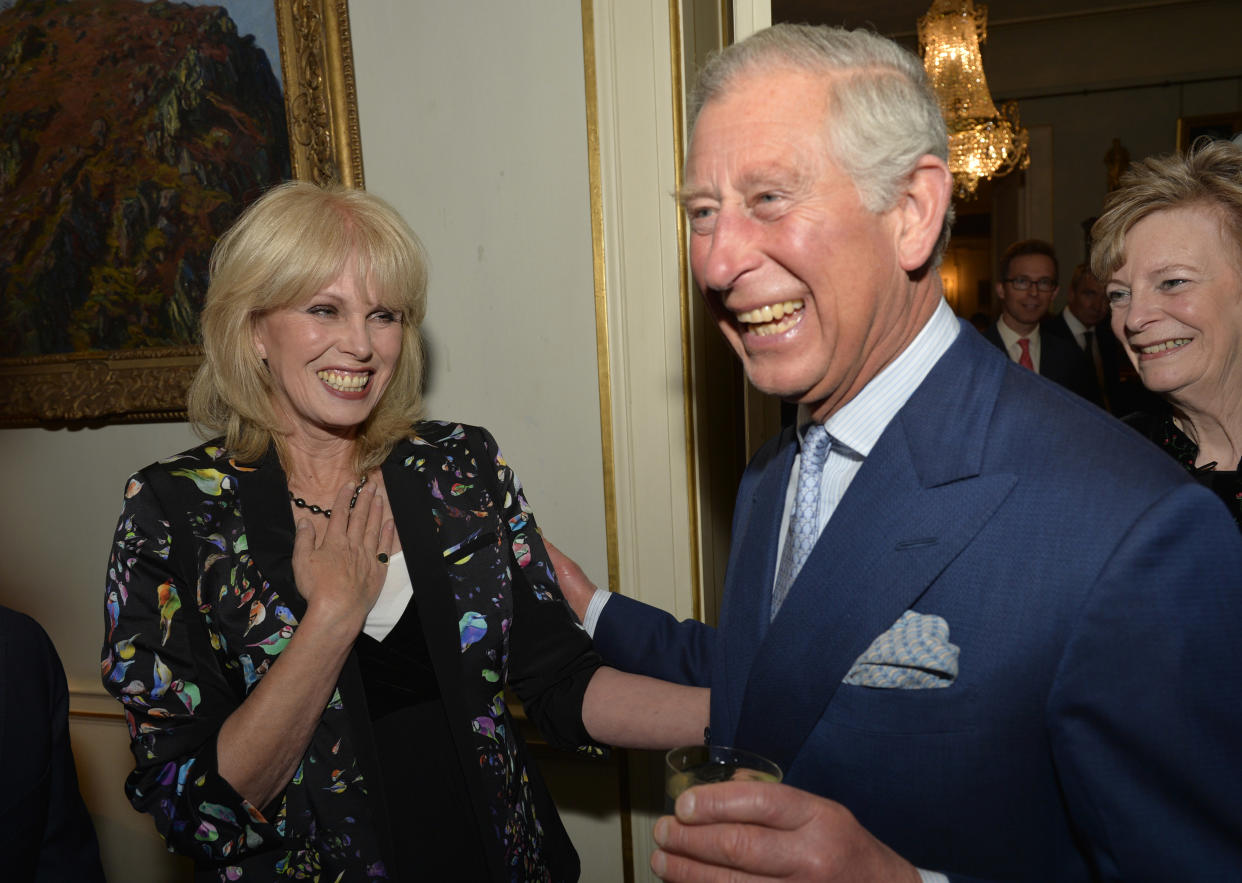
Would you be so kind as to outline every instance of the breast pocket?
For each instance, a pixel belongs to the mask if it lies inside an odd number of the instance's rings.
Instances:
[[[942,689],[904,690],[868,688],[842,684],[789,769],[791,783],[841,802],[870,827],[894,816],[891,808],[900,806],[899,818],[927,820],[939,819],[942,809],[938,801],[949,797],[952,806],[970,778],[969,772],[990,737],[976,717],[974,697],[958,684]]]
[[[889,689],[841,684],[828,708],[824,718],[825,723],[864,733],[909,735],[965,732],[976,728],[975,697],[969,687],[957,682],[947,687],[932,689]]]

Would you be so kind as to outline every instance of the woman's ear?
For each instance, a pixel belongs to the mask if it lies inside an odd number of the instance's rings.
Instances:
[[[937,244],[951,198],[953,178],[945,161],[931,154],[925,154],[920,158],[907,178],[896,207],[899,219],[898,256],[900,266],[907,272],[914,272],[926,265]]]
[[[261,360],[267,361],[267,354],[261,331],[261,319],[256,316],[252,316],[250,322],[251,324],[252,338],[257,354]]]

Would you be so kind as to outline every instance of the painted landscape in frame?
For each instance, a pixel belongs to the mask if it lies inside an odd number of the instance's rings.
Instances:
[[[221,6],[139,0],[18,0],[0,4],[0,314],[0,426],[56,426],[181,419],[186,389],[200,358],[195,339],[211,245],[241,209],[271,184],[288,177],[363,186],[346,0],[250,0],[239,13],[240,24]],[[266,50],[248,30],[277,34],[279,59]],[[255,7],[271,21],[246,22]]]

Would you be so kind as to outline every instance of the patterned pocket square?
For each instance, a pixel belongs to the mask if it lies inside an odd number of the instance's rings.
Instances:
[[[949,626],[943,617],[906,611],[892,627],[875,639],[868,649],[855,662],[842,682],[850,685],[895,689],[920,689],[948,687],[957,678],[959,647],[949,642]]]

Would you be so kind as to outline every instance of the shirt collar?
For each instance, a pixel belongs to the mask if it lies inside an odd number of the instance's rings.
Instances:
[[[1068,307],[1064,307],[1061,314],[1067,326],[1076,338],[1081,339],[1084,332],[1089,330],[1085,324],[1078,319]]]
[[[941,299],[933,314],[909,345],[850,401],[827,418],[824,424],[833,440],[833,453],[852,454],[861,459],[867,457],[886,427],[957,337],[961,327],[948,303]],[[810,420],[807,408],[799,407],[799,445],[803,435],[802,425]]]
[[[1002,319],[998,319],[996,325],[999,334],[1008,351],[1013,351],[1017,346],[1017,341],[1024,336],[1015,331]],[[1034,344],[1039,338],[1040,326],[1037,325],[1026,337]]]

